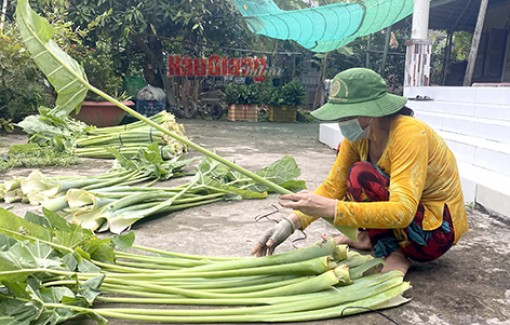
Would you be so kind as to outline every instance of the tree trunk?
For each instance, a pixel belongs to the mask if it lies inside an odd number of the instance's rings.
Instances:
[[[143,51],[147,58],[145,67],[144,68],[144,77],[149,84],[164,89],[167,99],[168,104],[172,107],[176,107],[177,105],[174,95],[164,69],[164,60],[161,42],[155,35],[149,35],[147,42],[138,34],[135,38],[136,45]]]
[[[482,32],[488,3],[488,0],[482,0],[480,6],[479,12],[475,29],[473,36],[466,72],[463,84],[465,86],[469,86],[471,85],[473,73],[480,42]]]
[[[325,53],[321,63],[321,70],[319,82],[319,86],[318,86],[314,101],[313,108],[313,109],[317,108],[323,104],[324,88],[325,77],[327,72],[328,62],[328,53]]]
[[[0,30],[3,30],[3,28],[5,20],[7,8],[8,0],[3,0],[2,5],[1,11],[0,24]]]
[[[380,72],[380,74],[384,79],[385,75],[385,69],[387,61],[388,54],[390,45],[391,33],[392,27],[390,26],[386,28],[385,33],[385,43],[382,61],[379,72]]]

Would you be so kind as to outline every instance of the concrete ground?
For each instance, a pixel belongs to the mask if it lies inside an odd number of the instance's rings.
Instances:
[[[375,313],[368,313],[339,319],[311,322],[306,324],[321,325],[344,324],[421,324],[442,325],[451,324],[510,325],[510,219],[493,217],[477,210],[469,209],[470,232],[444,256],[433,262],[414,265],[405,278],[414,286],[405,295],[412,298],[411,302],[399,307],[382,311],[383,315]],[[302,170],[302,178],[312,190],[325,178],[335,158],[335,152],[318,142],[319,124],[283,124],[263,122],[183,121],[188,137],[193,141],[251,170],[264,167],[287,154],[294,156]],[[137,244],[186,253],[205,255],[247,256],[259,237],[265,229],[272,225],[271,221],[255,222],[254,218],[262,213],[271,211],[277,203],[277,195],[267,199],[236,202],[225,202],[189,209],[134,226]],[[58,175],[95,173],[109,168],[109,161],[85,160],[81,165],[64,168],[42,168],[43,173]],[[311,244],[319,240],[321,233],[328,232],[334,234],[335,230],[322,221],[317,221],[306,231],[307,239],[296,244],[300,246]],[[0,147],[23,141],[23,136],[0,136]],[[27,175],[30,170],[16,169],[0,175],[0,180],[4,180],[13,175]],[[28,210],[35,210],[39,208],[23,205],[14,205],[13,210],[21,215]],[[279,246],[279,252],[293,249],[289,241]],[[279,212],[272,217],[277,219],[287,215],[289,211],[279,208]],[[112,320],[110,324],[138,324],[133,322]],[[93,324],[89,321],[73,321],[72,324]]]

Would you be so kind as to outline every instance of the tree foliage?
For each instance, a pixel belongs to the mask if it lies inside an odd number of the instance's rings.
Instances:
[[[47,105],[51,102],[51,98],[44,85],[44,77],[30,58],[30,54],[26,50],[21,40],[10,25],[4,27],[4,31],[0,31],[0,116],[4,122],[12,120],[17,123],[26,116],[36,112],[39,105]]]

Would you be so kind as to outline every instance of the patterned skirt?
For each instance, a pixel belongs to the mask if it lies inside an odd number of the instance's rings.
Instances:
[[[376,257],[385,257],[395,250],[400,249],[405,256],[416,261],[428,261],[433,260],[443,255],[453,245],[454,239],[454,230],[448,206],[445,204],[443,212],[443,221],[441,226],[436,229],[429,231],[423,230],[422,223],[424,216],[424,208],[420,201],[412,223],[408,227],[400,229],[363,229],[367,231]],[[369,162],[362,161],[354,164],[349,173],[347,188],[347,200],[354,202],[364,202],[389,201],[389,193],[388,189],[390,182],[390,178],[381,170],[375,165]]]

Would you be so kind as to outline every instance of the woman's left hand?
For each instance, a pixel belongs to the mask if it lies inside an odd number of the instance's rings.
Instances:
[[[330,218],[334,217],[336,205],[337,200],[329,198],[324,197],[309,191],[303,191],[293,194],[289,194],[281,195],[279,203],[282,207],[295,209],[300,211],[306,214],[311,216],[322,217],[328,217]]]

